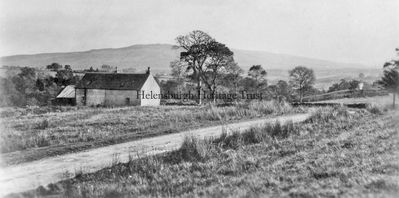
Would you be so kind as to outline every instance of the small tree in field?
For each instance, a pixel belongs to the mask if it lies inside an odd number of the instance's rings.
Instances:
[[[255,65],[251,66],[251,67],[248,72],[248,75],[253,78],[258,82],[261,81],[266,80],[265,78],[267,74],[267,73],[264,68],[260,65]]]
[[[234,93],[238,93],[238,90],[240,82],[242,79],[241,74],[245,71],[235,62],[234,62],[227,65],[226,69],[228,72],[226,75],[225,73],[221,79],[221,83],[223,86],[231,88],[231,89]]]
[[[383,67],[384,67],[384,74],[382,78],[378,83],[393,94],[393,108],[395,108],[395,97],[399,92],[399,60],[392,60],[390,61],[385,63]],[[399,48],[396,48],[398,55],[399,57]]]
[[[256,92],[258,93],[259,90],[267,86],[267,84],[266,77],[267,73],[264,68],[260,65],[255,65],[251,66],[248,72],[248,76],[249,76],[255,80],[256,84]]]
[[[53,63],[51,64],[46,66],[47,69],[53,71],[59,71],[57,70],[62,69],[62,65],[61,65],[58,63]]]
[[[315,76],[313,70],[305,67],[303,66],[298,66],[293,69],[294,70],[289,71],[289,75],[290,79],[289,83],[294,90],[298,92],[300,99],[301,103],[305,92],[311,89],[315,82]]]
[[[382,86],[393,94],[393,108],[395,108],[395,97],[399,92],[399,73],[397,69],[389,69],[384,71],[384,74],[382,78],[379,82]]]

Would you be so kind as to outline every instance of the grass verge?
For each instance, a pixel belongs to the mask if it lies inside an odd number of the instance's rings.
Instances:
[[[182,107],[165,106],[155,107],[133,107],[111,108],[85,108],[71,107],[57,111],[49,108],[48,111],[31,109],[3,109],[1,121],[2,131],[0,135],[0,149],[4,163],[11,164],[35,160],[46,157],[84,150],[97,147],[165,134],[173,133],[189,129],[198,128],[205,126],[216,125],[242,120],[278,115],[302,110],[297,108],[293,109],[289,104],[270,101],[254,102],[225,107],[206,106]]]
[[[238,197],[256,197],[261,196],[284,197],[312,197],[375,196],[394,197],[399,191],[398,185],[399,167],[398,160],[399,136],[398,138],[399,111],[390,111],[383,115],[373,114],[364,110],[352,112],[339,108],[322,108],[304,123],[297,124],[287,123],[274,123],[251,129],[243,133],[224,134],[214,139],[203,140],[187,137],[181,148],[173,152],[155,156],[145,157],[125,163],[120,163],[92,174],[80,174],[76,177],[28,192],[9,196],[78,197],[131,197],[144,196],[223,197],[227,196]]]

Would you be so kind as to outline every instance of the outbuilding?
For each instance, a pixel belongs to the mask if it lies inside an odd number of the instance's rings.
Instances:
[[[86,73],[76,86],[76,104],[83,106],[121,106],[125,105],[146,106],[156,106],[160,105],[160,97],[142,97],[143,94],[148,94],[160,96],[161,91],[160,86],[154,76],[151,75],[149,67],[147,72],[143,74],[117,73],[101,73],[97,72],[91,73]]]
[[[62,89],[62,91],[56,96],[55,100],[51,101],[54,103],[52,104],[61,105],[74,105],[76,104],[75,95],[75,86],[73,85],[69,85]]]

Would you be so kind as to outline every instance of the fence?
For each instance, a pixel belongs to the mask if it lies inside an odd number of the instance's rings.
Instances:
[[[388,95],[388,92],[384,90],[378,89],[370,89],[368,90],[343,90],[331,92],[323,94],[307,96],[303,98],[303,102],[310,102],[317,101],[330,100],[344,98],[369,97],[378,96]]]

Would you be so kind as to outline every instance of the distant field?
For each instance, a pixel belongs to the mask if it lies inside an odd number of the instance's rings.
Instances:
[[[62,154],[131,140],[176,132],[193,128],[226,123],[244,119],[248,119],[298,111],[298,109],[292,109],[287,103],[265,102],[258,102],[254,102],[230,107],[198,106],[187,107],[171,106],[149,107],[121,107],[117,108],[61,107],[53,109],[44,107],[29,109],[14,109],[10,108],[1,110],[1,123],[3,128],[0,137],[0,142],[3,161],[8,164],[39,159],[44,157]]]
[[[359,80],[358,74],[362,73],[365,75],[364,81],[371,84],[373,82],[381,78],[382,73],[382,69],[353,69],[347,68],[349,69],[316,69],[314,70],[316,78],[315,87],[321,89],[327,90],[333,83],[337,83],[342,79],[355,79]],[[265,66],[266,71],[268,72],[267,79],[270,84],[274,84],[278,82],[278,80],[282,80],[289,81],[288,69],[286,70],[271,69],[269,70]]]
[[[55,197],[61,196],[76,197],[132,197],[145,196],[168,197],[182,196],[187,197],[372,197],[396,197],[399,192],[399,111],[388,111],[383,115],[371,113],[365,110],[349,111],[343,108],[321,108],[302,124],[289,123],[282,125],[278,123],[251,129],[243,133],[223,134],[218,138],[204,141],[188,137],[179,149],[173,152],[153,157],[145,157],[122,164],[115,162],[113,166],[91,174],[83,174],[76,172],[76,177],[28,192],[19,195],[30,197],[34,196]]]
[[[392,105],[392,94],[388,94],[390,95],[383,96],[367,97],[349,98],[344,98],[332,100],[320,101],[323,103],[347,103],[345,104],[352,103],[367,103],[375,105],[384,106]]]

